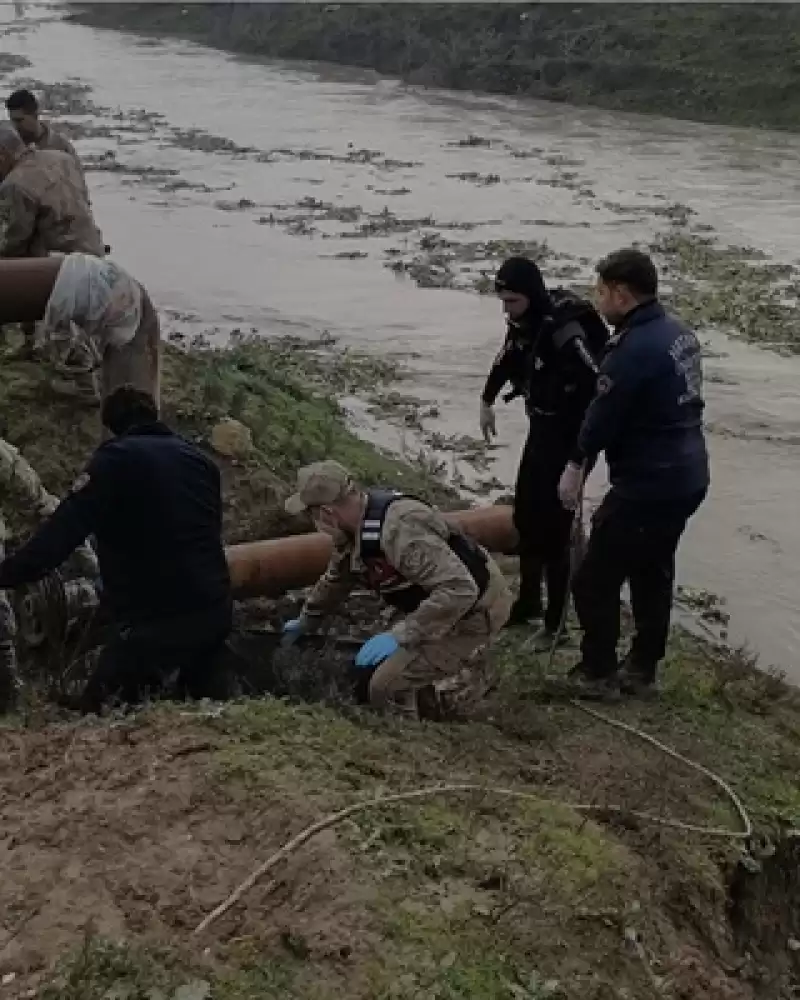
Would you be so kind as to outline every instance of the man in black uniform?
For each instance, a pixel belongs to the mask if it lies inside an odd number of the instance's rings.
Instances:
[[[562,476],[559,492],[566,509],[575,507],[585,462],[605,452],[611,487],[594,517],[588,550],[573,584],[576,608],[583,631],[582,660],[571,675],[579,693],[592,698],[618,694],[619,685],[629,694],[646,694],[654,691],[657,666],[664,655],[669,631],[677,546],[687,523],[705,498],[709,484],[709,461],[704,437],[701,350],[696,335],[664,310],[657,297],[659,279],[651,258],[634,248],[613,253],[598,265],[597,295],[599,307],[616,331],[602,364],[595,397],[586,414],[573,455]],[[618,672],[617,646],[620,630],[620,591],[628,581],[636,631],[622,671]]]
[[[0,590],[37,581],[59,566],[90,535],[94,537],[103,587],[103,598],[113,615],[117,633],[105,648],[82,696],[82,710],[94,713],[111,700],[133,703],[162,687],[167,677],[177,669],[180,693],[194,698],[223,696],[216,663],[231,629],[232,606],[230,580],[221,535],[221,484],[219,471],[211,459],[160,422],[152,395],[125,385],[107,396],[102,409],[103,424],[116,436],[98,447],[86,470],[50,518],[20,550],[0,563]]]
[[[510,382],[514,390],[505,398],[524,397],[529,420],[529,432],[521,459],[515,491],[514,521],[520,540],[520,590],[508,624],[518,625],[541,616],[541,581],[544,573],[548,597],[543,626],[534,638],[534,647],[547,648],[558,632],[568,592],[571,513],[564,509],[558,498],[558,482],[572,451],[587,407],[595,391],[597,364],[609,334],[605,325],[591,304],[560,288],[548,293],[538,266],[528,258],[514,257],[506,261],[498,271],[495,287],[508,319],[506,342],[491,369],[481,398],[481,427],[487,439],[496,433],[493,405],[503,386]]]

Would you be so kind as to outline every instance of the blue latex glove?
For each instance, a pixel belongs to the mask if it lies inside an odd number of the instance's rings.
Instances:
[[[302,618],[296,618],[285,622],[282,629],[283,635],[281,643],[284,647],[292,646],[306,630],[306,626]]]
[[[400,645],[391,633],[382,633],[371,638],[363,645],[356,656],[355,663],[356,667],[375,667],[397,652]]]

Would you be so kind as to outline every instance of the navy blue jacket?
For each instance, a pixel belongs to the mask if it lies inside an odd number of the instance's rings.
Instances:
[[[573,460],[577,462],[605,453],[611,484],[619,495],[630,499],[653,500],[680,499],[708,488],[709,464],[703,429],[703,413],[701,348],[696,335],[667,313],[656,300],[635,308],[620,325],[601,365],[595,398],[586,412]]]
[[[159,423],[140,426],[99,446],[73,490],[25,546],[0,564],[0,589],[36,581],[60,565],[90,535],[94,537],[105,597],[116,619],[123,624],[139,624],[219,607],[230,600],[230,580],[221,537],[222,511],[220,473],[214,462],[194,446]]]

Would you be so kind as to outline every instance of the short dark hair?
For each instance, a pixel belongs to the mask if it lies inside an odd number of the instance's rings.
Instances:
[[[149,424],[158,420],[158,408],[152,395],[131,385],[124,385],[112,391],[102,404],[101,417],[103,425],[116,435],[121,435],[137,425]]]
[[[39,109],[38,101],[35,96],[30,90],[24,89],[19,89],[11,94],[6,102],[6,109],[9,111],[15,111],[20,110],[26,113],[38,113]]]
[[[612,253],[598,263],[596,270],[601,280],[607,284],[619,284],[626,285],[635,297],[643,299],[656,298],[658,291],[658,275],[656,267],[649,255],[635,248],[625,248]]]

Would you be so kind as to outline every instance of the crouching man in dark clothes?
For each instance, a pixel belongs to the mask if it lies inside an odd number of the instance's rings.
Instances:
[[[583,632],[582,659],[571,675],[578,694],[594,698],[617,693],[620,685],[627,693],[644,695],[654,690],[657,666],[665,654],[672,606],[676,551],[687,522],[704,500],[709,486],[709,465],[703,427],[701,348],[695,334],[666,312],[657,299],[657,272],[650,258],[636,249],[616,251],[598,265],[597,297],[599,308],[616,331],[601,367],[596,396],[586,414],[571,461],[563,475],[558,491],[566,509],[575,508],[586,461],[604,451],[612,487],[594,516],[588,551],[573,583],[576,609]],[[616,650],[620,632],[620,591],[626,580],[629,584],[636,633],[621,672]]]
[[[104,703],[116,701],[132,704],[163,687],[165,679],[177,670],[180,693],[193,698],[225,696],[217,664],[233,623],[230,581],[221,535],[221,482],[218,468],[204,453],[160,423],[153,396],[125,385],[108,395],[102,407],[102,421],[115,437],[100,446],[66,498],[28,543],[0,564],[0,590],[39,580],[57,567],[89,536],[94,537],[103,587],[103,598],[114,618],[116,634],[105,648],[81,698],[83,712],[98,712]]]
[[[547,290],[537,264],[526,258],[517,257],[506,260],[496,275],[496,291],[502,302],[508,325],[506,341],[489,374],[481,399],[481,427],[487,439],[495,432],[493,404],[506,382],[514,389],[508,398],[523,396],[530,424],[517,476],[513,517],[519,537],[520,589],[508,624],[517,626],[541,616],[541,580],[545,577],[547,598],[543,627],[533,636],[534,649],[548,649],[558,633],[569,591],[570,539],[573,516],[559,503],[558,482],[573,449],[587,407],[594,394],[599,361],[610,333],[592,304],[563,289]]]

